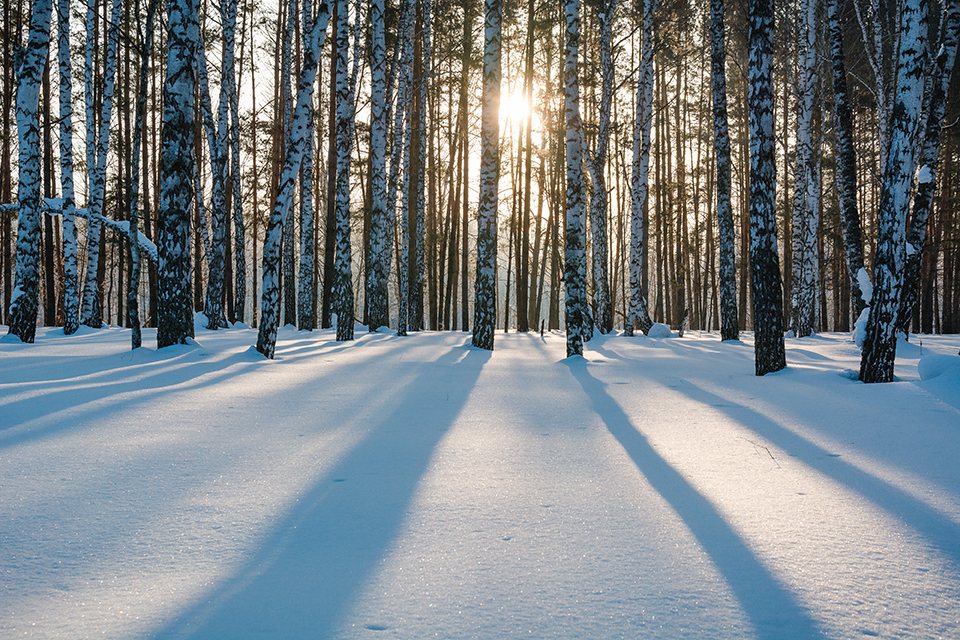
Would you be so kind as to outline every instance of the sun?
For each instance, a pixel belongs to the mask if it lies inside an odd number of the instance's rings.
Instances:
[[[510,126],[514,127],[526,122],[526,118],[530,112],[530,104],[526,97],[521,90],[515,90],[502,95],[500,105],[500,119],[502,123],[509,122]]]

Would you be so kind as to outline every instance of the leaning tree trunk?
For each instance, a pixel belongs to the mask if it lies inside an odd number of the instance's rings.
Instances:
[[[794,337],[807,337],[816,330],[817,306],[817,286],[819,282],[818,230],[820,197],[819,164],[813,142],[813,121],[816,89],[818,82],[816,52],[816,16],[817,0],[804,0],[804,22],[799,26],[802,36],[801,54],[802,58],[799,82],[800,95],[794,168],[794,203],[792,231],[793,267],[791,320]]]
[[[366,293],[369,321],[369,331],[374,332],[380,327],[388,325],[387,308],[388,296],[387,289],[391,220],[386,208],[386,175],[385,170],[386,134],[386,118],[385,97],[386,81],[385,72],[386,56],[384,26],[384,0],[373,0],[371,4],[372,55],[371,76],[370,164],[372,196],[369,247],[368,253],[370,262],[367,266],[366,281]]]
[[[859,278],[860,272],[864,267],[864,257],[861,225],[857,202],[857,179],[856,154],[854,145],[852,108],[848,96],[843,40],[843,26],[838,17],[837,0],[827,0],[828,15],[831,43],[832,74],[834,95],[835,123],[837,194],[841,218],[847,270],[854,302],[854,313],[858,316],[866,306]]]
[[[501,0],[485,0],[485,46],[483,60],[483,107],[481,137],[481,158],[478,213],[477,260],[475,282],[475,298],[473,346],[493,351],[496,319],[496,285],[497,219],[499,172],[499,116],[501,69]]]
[[[294,113],[291,143],[286,149],[284,164],[277,197],[270,215],[263,251],[263,280],[261,318],[258,335],[257,350],[269,359],[274,358],[280,313],[280,294],[279,287],[281,238],[285,213],[292,201],[302,159],[306,149],[309,124],[307,120],[320,57],[330,16],[329,1],[322,1],[319,7],[312,26],[305,39],[304,55],[298,87],[296,108]]]
[[[64,261],[63,273],[65,323],[63,332],[69,336],[79,329],[79,302],[76,217],[75,208],[75,191],[73,153],[72,69],[70,51],[70,0],[58,0],[58,57],[60,73],[59,93],[60,113],[60,150],[61,172],[61,192],[63,199],[63,227]]]
[[[337,94],[336,233],[334,300],[337,317],[336,340],[341,341],[353,340],[354,336],[354,295],[352,283],[350,216],[350,175],[353,134],[354,99],[348,66],[349,38],[348,0],[338,0],[337,52],[338,56],[336,84]]]
[[[783,369],[786,365],[784,347],[782,301],[782,283],[777,246],[777,228],[775,200],[776,182],[773,79],[772,74],[774,11],[774,0],[750,0],[750,19],[748,77],[749,85],[748,94],[750,133],[750,230],[751,240],[750,255],[752,282],[755,342],[755,363],[756,375],[760,376]]]
[[[895,328],[900,299],[901,281],[905,259],[905,226],[913,173],[915,168],[914,147],[917,126],[920,116],[927,47],[928,6],[926,0],[905,0],[901,12],[902,21],[901,46],[897,72],[897,89],[892,111],[889,146],[881,190],[877,224],[877,245],[874,270],[874,289],[864,340],[859,379],[864,382],[888,382],[893,380],[896,340]]]
[[[915,193],[910,205],[910,212],[907,233],[907,252],[898,322],[898,331],[907,334],[913,314],[919,299],[919,290],[922,260],[928,220],[931,213],[937,181],[942,123],[946,110],[946,99],[954,69],[960,37],[960,1],[951,0],[945,9],[942,40],[931,78],[928,84],[931,93],[926,101],[928,111]]]
[[[566,39],[564,73],[565,87],[566,159],[566,172],[567,178],[566,195],[565,260],[564,272],[565,286],[566,356],[582,355],[589,317],[587,310],[586,288],[585,205],[584,199],[583,146],[582,125],[579,108],[578,54],[580,34],[579,23],[579,0],[565,0]]]
[[[604,173],[609,142],[611,114],[614,88],[614,63],[611,50],[613,14],[616,8],[616,0],[607,0],[599,6],[600,53],[602,82],[596,149],[587,162],[592,188],[590,207],[590,225],[593,243],[592,268],[595,313],[594,320],[601,335],[613,330],[613,312],[609,284],[607,225],[608,209],[608,196]]]
[[[658,0],[647,0],[644,4],[641,66],[637,89],[633,147],[633,157],[631,177],[631,230],[629,275],[630,279],[630,296],[628,316],[625,325],[625,335],[632,336],[637,327],[646,335],[652,325],[643,288],[643,266],[646,241],[644,227],[649,190],[650,137],[653,113],[652,109],[653,91],[653,19]]]
[[[200,33],[197,21],[198,11],[196,0],[167,0],[167,73],[164,88],[164,105],[160,172],[159,219],[158,325],[157,334],[158,348],[185,343],[194,336],[193,309],[191,290],[190,221],[194,192],[192,182],[194,173],[195,95],[197,84],[194,62],[197,56]]]
[[[716,185],[719,256],[719,285],[721,340],[739,340],[738,314],[736,295],[735,239],[731,197],[731,148],[728,125],[725,62],[726,57],[723,0],[711,0],[711,37],[714,135],[716,166]]]
[[[39,302],[39,262],[41,202],[41,147],[39,109],[41,78],[48,54],[52,8],[52,0],[35,0],[33,8],[27,45],[20,55],[17,74],[16,111],[19,145],[18,201],[19,207],[16,258],[15,286],[11,301],[9,324],[9,333],[26,343],[34,343]]]

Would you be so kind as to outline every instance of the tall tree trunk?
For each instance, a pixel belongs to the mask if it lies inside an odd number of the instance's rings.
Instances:
[[[750,163],[750,257],[752,277],[755,343],[755,368],[758,376],[783,369],[786,365],[784,348],[781,275],[777,247],[777,230],[775,204],[776,180],[774,121],[773,112],[774,103],[772,69],[772,45],[774,21],[774,5],[772,0],[750,0],[749,62],[748,67],[749,77]]]
[[[307,150],[308,126],[307,120],[320,57],[330,16],[329,2],[322,0],[305,39],[304,56],[298,87],[296,108],[293,115],[291,143],[286,149],[283,170],[277,198],[270,216],[263,252],[263,292],[260,327],[258,334],[257,350],[269,359],[274,358],[280,314],[279,272],[280,268],[280,242],[285,211],[292,201],[303,155]]]
[[[300,180],[300,245],[299,276],[297,302],[298,318],[297,326],[302,330],[312,331],[316,324],[315,312],[316,306],[315,260],[313,184],[314,180],[314,169],[313,162],[315,129],[314,108],[312,97],[308,107],[306,151],[302,160]],[[302,24],[308,25],[313,15],[312,0],[303,0],[302,15]]]
[[[69,0],[58,0],[57,10],[58,20],[58,55],[60,75],[59,89],[60,125],[61,194],[63,198],[63,203],[64,283],[64,333],[69,336],[79,329],[79,306],[76,217],[75,210],[75,191],[73,159],[72,67],[69,47],[70,41],[70,15]]]
[[[864,382],[888,382],[893,380],[896,341],[895,328],[900,299],[901,281],[905,259],[905,226],[913,173],[915,168],[914,145],[921,107],[927,49],[928,6],[926,0],[905,0],[901,11],[902,21],[901,45],[897,73],[897,87],[890,130],[890,141],[883,178],[877,221],[877,246],[874,264],[874,290],[864,339],[859,379]]]
[[[350,174],[353,137],[354,99],[348,66],[349,38],[348,0],[338,0],[338,11],[337,44],[338,58],[336,83],[337,87],[337,141],[336,242],[334,303],[337,314],[337,341],[345,341],[354,339],[354,296],[352,282],[350,216]]]
[[[39,252],[41,228],[41,150],[39,105],[42,76],[48,54],[52,8],[52,0],[34,0],[28,39],[25,49],[21,51],[17,72],[16,112],[19,147],[18,201],[19,206],[16,260],[15,286],[10,305],[9,333],[26,343],[34,343],[39,302],[39,279],[40,275]]]
[[[193,200],[195,113],[194,95],[197,85],[195,66],[200,36],[196,0],[167,0],[167,73],[165,82],[161,165],[160,216],[158,237],[160,255],[157,348],[186,343],[194,334],[193,309],[190,292],[191,259],[189,251],[190,229],[190,216]]]
[[[496,278],[498,191],[499,177],[499,117],[501,70],[501,0],[485,0],[483,75],[483,108],[481,137],[480,186],[478,211],[477,260],[475,283],[475,298],[473,346],[493,351],[496,319],[496,299],[497,295]]]
[[[372,193],[371,202],[371,216],[366,285],[369,331],[375,332],[379,327],[389,325],[389,318],[387,313],[390,239],[391,219],[386,208],[386,133],[387,129],[385,95],[386,85],[385,68],[386,64],[384,0],[372,0],[371,7],[372,62],[371,67],[371,121],[370,164]]]

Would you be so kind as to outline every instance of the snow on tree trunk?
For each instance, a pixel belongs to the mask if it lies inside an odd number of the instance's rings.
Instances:
[[[896,340],[895,330],[905,258],[905,226],[913,173],[915,168],[914,147],[920,115],[927,48],[928,7],[926,0],[905,0],[901,10],[902,29],[897,74],[897,88],[892,111],[889,148],[882,182],[877,224],[877,245],[874,268],[874,289],[864,340],[859,379],[864,382],[888,382],[893,380]]]
[[[122,0],[114,0],[111,15],[107,47],[99,133],[94,120],[93,57],[95,15],[92,2],[88,5],[85,77],[85,90],[87,133],[87,166],[89,189],[88,206],[87,257],[81,313],[81,324],[96,328],[103,324],[98,272],[100,253],[101,224],[99,218],[102,214],[105,186],[106,166],[116,73],[116,64]]]
[[[493,351],[496,319],[496,294],[497,220],[500,152],[499,145],[499,117],[501,70],[501,0],[485,0],[483,75],[483,101],[482,114],[480,176],[478,212],[477,261],[475,281],[475,301],[473,346]]]
[[[864,265],[862,232],[857,202],[857,180],[856,157],[853,139],[853,117],[848,95],[843,40],[843,26],[838,17],[837,0],[827,0],[828,15],[830,34],[835,116],[836,165],[838,200],[841,217],[847,269],[850,280],[855,314],[857,317],[867,304],[860,286],[858,276]]]
[[[337,318],[337,341],[354,340],[354,295],[352,281],[352,263],[350,220],[350,172],[353,136],[354,102],[348,69],[349,37],[348,0],[338,0],[337,53],[338,57],[336,81],[337,97],[337,141],[336,192],[336,241],[334,301]]]
[[[138,349],[142,343],[139,307],[139,291],[141,275],[141,259],[139,241],[139,201],[140,179],[140,153],[146,116],[146,106],[149,75],[148,71],[154,32],[154,19],[158,0],[151,0],[147,11],[145,36],[140,51],[140,65],[135,120],[132,157],[133,161],[129,199],[130,218],[128,228],[128,239],[131,255],[127,299],[128,321],[131,328],[131,349]]]
[[[735,239],[731,197],[731,153],[727,111],[725,61],[726,57],[723,0],[711,0],[711,47],[714,137],[716,165],[717,214],[719,254],[719,284],[721,340],[739,340],[738,313],[736,295]]]
[[[194,96],[197,85],[195,65],[200,37],[197,0],[167,0],[167,72],[164,88],[163,126],[161,138],[161,150],[158,236],[159,244],[157,348],[186,343],[194,335],[193,312],[191,288],[190,220],[194,191],[192,183],[194,172]]]
[[[79,298],[77,236],[75,217],[75,189],[73,159],[72,69],[70,51],[70,13],[69,0],[58,0],[57,10],[58,22],[58,58],[60,75],[59,90],[60,118],[60,136],[61,194],[64,200],[63,206],[64,278],[64,308],[65,316],[64,333],[69,336],[79,329]]]
[[[794,205],[792,221],[793,275],[791,319],[795,337],[806,337],[815,332],[818,306],[817,289],[819,278],[818,234],[820,193],[819,164],[813,140],[813,122],[816,90],[819,80],[817,76],[816,41],[817,26],[816,19],[817,0],[803,0],[804,20],[799,27],[801,34],[801,64],[798,81],[800,93],[794,171]]]
[[[653,19],[658,0],[647,0],[644,4],[640,70],[636,99],[636,112],[633,131],[633,156],[631,178],[631,206],[630,277],[630,296],[628,317],[625,326],[625,334],[632,336],[636,327],[646,335],[652,326],[642,285],[645,242],[644,226],[649,190],[650,137],[652,122],[653,74]]]
[[[370,146],[371,196],[371,214],[369,248],[368,252],[370,263],[367,267],[366,280],[366,293],[370,331],[374,332],[380,327],[388,324],[387,309],[387,263],[390,245],[390,217],[386,209],[386,184],[385,161],[386,143],[385,72],[386,60],[384,26],[384,0],[373,0],[371,6],[371,34],[372,42]]]
[[[41,78],[48,54],[53,0],[34,0],[28,41],[17,57],[16,113],[19,148],[18,196],[19,208],[16,253],[15,285],[10,304],[9,333],[26,343],[34,343],[39,302],[39,256],[41,225],[41,147],[39,105]]]
[[[751,264],[755,341],[755,369],[758,377],[786,367],[784,346],[782,302],[782,281],[777,248],[775,139],[774,130],[774,102],[772,68],[772,41],[774,22],[774,4],[772,0],[750,0],[749,60],[748,65],[748,94],[750,137],[750,206]]]
[[[606,164],[614,86],[614,63],[611,50],[613,14],[616,9],[616,0],[604,0],[599,7],[600,57],[602,78],[601,97],[596,148],[586,164],[590,175],[592,190],[590,209],[590,224],[593,250],[592,270],[595,312],[594,318],[598,329],[603,335],[613,330],[613,312],[609,286],[607,229],[608,199],[604,170]]]
[[[566,0],[565,5],[566,44],[564,69],[566,141],[566,211],[564,276],[565,286],[566,356],[582,355],[589,316],[587,311],[586,278],[585,215],[583,161],[583,137],[579,106],[578,54],[580,37],[579,18],[579,0]]]
[[[330,9],[327,1],[322,1],[319,6],[311,28],[305,39],[304,55],[298,87],[296,108],[294,112],[291,142],[286,149],[283,169],[277,196],[269,220],[263,250],[263,263],[261,313],[257,350],[269,359],[274,358],[280,313],[280,292],[279,287],[281,238],[285,213],[291,204],[303,156],[307,149],[309,107],[313,96],[313,88],[330,14]]]
[[[315,128],[313,103],[312,98],[308,107],[306,152],[302,160],[300,182],[301,195],[300,208],[300,250],[297,304],[298,318],[297,326],[302,330],[312,331],[315,327],[316,292],[315,279],[315,240],[314,236],[313,187],[314,168],[313,163]],[[302,21],[304,25],[308,25],[313,14],[312,0],[303,0]]]
[[[910,204],[907,233],[907,252],[898,322],[898,331],[907,334],[918,299],[922,260],[928,220],[932,209],[934,195],[936,191],[942,123],[946,110],[946,99],[957,55],[958,43],[960,39],[960,2],[953,0],[945,7],[941,43],[929,83],[929,95],[925,100],[927,112],[926,124],[916,181],[916,188]]]

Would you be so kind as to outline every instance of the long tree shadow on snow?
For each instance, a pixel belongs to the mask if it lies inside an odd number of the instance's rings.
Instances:
[[[280,638],[289,639],[334,637],[355,600],[384,557],[406,517],[412,499],[435,448],[462,409],[491,352],[457,346],[424,367],[408,387],[409,393],[365,438],[300,498],[291,510],[262,541],[258,551],[240,570],[204,595],[175,622],[152,636],[159,638]],[[372,620],[363,622],[376,630],[388,628],[392,620]]]
[[[564,361],[591,401],[596,412],[650,484],[673,508],[710,557],[750,620],[759,638],[779,639],[790,638],[811,638],[824,636],[821,627],[799,603],[793,594],[764,567],[708,500],[689,484],[686,479],[657,453],[647,440],[634,426],[627,415],[605,389],[604,384],[589,373],[587,362],[580,357]]]

